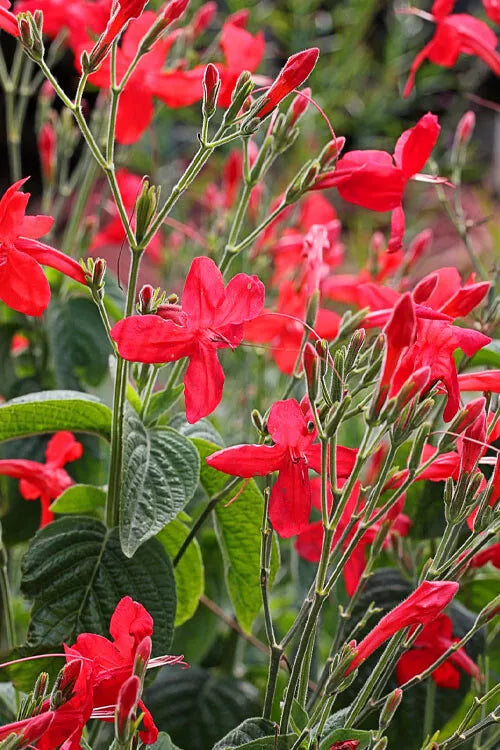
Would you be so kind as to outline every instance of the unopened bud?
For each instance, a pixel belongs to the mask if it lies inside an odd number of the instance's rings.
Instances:
[[[350,666],[356,657],[356,642],[352,641],[343,646],[341,650],[336,655],[333,660],[329,678],[326,685],[326,692],[329,693],[339,692],[347,688],[357,674],[357,670],[353,670],[350,674],[346,676]]]
[[[47,689],[49,682],[49,675],[46,671],[39,674],[33,690],[33,699],[36,701],[40,701],[44,699],[46,694]]]
[[[346,139],[342,135],[328,142],[319,155],[318,160],[321,166],[321,171],[326,170],[333,162],[337,160],[345,145]]]
[[[373,744],[372,749],[373,750],[385,750],[388,746],[388,738],[384,736],[385,737],[382,737]]]
[[[379,718],[379,729],[381,733],[384,732],[391,722],[402,701],[403,692],[400,688],[396,688],[387,698]]]
[[[334,353],[334,359],[332,371],[331,400],[333,404],[342,401],[344,393],[344,376],[345,356],[344,351],[341,349]]]
[[[134,717],[135,710],[140,696],[141,686],[141,681],[137,675],[132,675],[121,686],[118,696],[115,713],[115,736],[118,743],[128,743],[132,730],[131,724]]]
[[[151,637],[147,636],[138,644],[135,656],[133,670],[133,674],[139,677],[141,684],[143,684],[152,650],[152,642]]]
[[[251,421],[258,433],[262,435],[266,433],[266,431],[264,419],[260,413],[257,409],[253,409],[251,413]]]
[[[230,124],[238,115],[244,103],[251,93],[254,87],[252,77],[250,71],[242,71],[233,90],[231,103],[225,114],[224,121],[226,124]]]
[[[294,98],[287,114],[287,122],[288,128],[292,128],[298,121],[306,111],[309,105],[311,96],[311,90],[308,86],[298,94]]]
[[[456,131],[456,137],[457,141],[460,146],[467,146],[471,138],[474,131],[476,121],[476,117],[474,111],[467,111],[462,117],[459,122]]]
[[[499,594],[481,610],[479,614],[476,619],[475,627],[480,627],[485,624],[489,621],[495,616],[500,613],[500,594]]]
[[[141,192],[136,202],[136,240],[139,246],[146,235],[152,220],[154,218],[158,204],[160,193],[160,187],[152,186],[147,179],[144,179]]]
[[[156,313],[159,307],[164,305],[165,299],[165,292],[158,288],[153,288],[151,285],[147,284],[141,288],[136,309],[139,314],[143,315]]]
[[[426,444],[431,428],[431,424],[428,422],[424,422],[420,427],[412,443],[408,460],[408,469],[412,472],[417,470],[421,462],[424,448]]]
[[[221,83],[219,72],[215,66],[211,62],[206,66],[203,82],[203,114],[204,118],[208,119],[213,116],[217,107],[217,101]]]
[[[336,432],[344,416],[352,402],[352,398],[348,393],[341,402],[335,405],[329,418],[325,426],[325,433],[328,437],[332,437]]]
[[[217,11],[217,4],[211,1],[202,5],[194,15],[190,26],[193,37],[199,36],[211,23]]]
[[[307,342],[305,346],[302,359],[303,369],[305,373],[307,390],[310,403],[314,403],[317,399],[319,391],[319,385],[321,369],[321,365],[319,356],[316,350],[311,343]]]
[[[81,662],[75,659],[64,666],[59,672],[56,678],[50,697],[50,706],[51,710],[55,710],[70,700],[74,694],[73,689],[81,669]]]
[[[358,356],[366,338],[366,329],[360,328],[352,335],[348,345],[345,360],[345,373],[349,374],[356,363]]]
[[[36,62],[42,62],[44,55],[44,47],[42,35],[43,14],[39,11],[35,11],[34,15],[28,12],[17,14],[18,23],[21,41],[28,56]]]

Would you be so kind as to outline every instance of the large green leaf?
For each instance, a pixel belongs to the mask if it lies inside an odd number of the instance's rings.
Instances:
[[[60,430],[69,430],[73,432],[83,432],[95,434],[109,440],[111,428],[111,410],[96,397],[77,391],[44,391],[13,399],[0,406],[0,441],[4,441],[37,434],[56,432]]]
[[[251,718],[247,719],[221,739],[214,747],[213,750],[230,750],[244,746],[253,741],[271,737],[274,739],[275,735],[275,723],[269,720],[260,717],[256,718]]]
[[[253,480],[245,480],[245,486],[238,498],[228,506],[222,502],[217,505],[215,512],[216,530],[225,565],[225,576],[228,589],[239,623],[245,631],[250,632],[254,619],[262,607],[260,580],[259,576],[260,566],[261,529],[264,504],[262,494]],[[205,490],[210,497],[222,489],[229,479],[227,475],[208,466],[205,459],[219,447],[202,439],[193,439],[201,458],[200,481]],[[271,582],[279,565],[279,555],[277,543],[273,547],[271,571]]]
[[[58,387],[67,388],[78,388],[83,382],[97,387],[107,374],[109,357],[112,350],[98,310],[94,302],[88,297],[72,297],[63,301],[53,300],[47,312],[47,328],[50,345],[52,363]]]
[[[101,488],[92,485],[82,484],[75,484],[67,489],[52,502],[50,508],[54,513],[61,514],[94,514],[104,508],[106,499],[106,492]]]
[[[195,492],[198,482],[200,461],[197,452],[189,440],[172,428],[167,427],[156,430],[148,430],[131,410],[126,417],[126,434],[124,452],[124,472],[122,486],[120,521],[120,539],[123,551],[129,558],[148,539],[155,535],[181,512]]]
[[[27,643],[33,647],[50,644],[72,643],[80,632],[92,632],[106,636],[109,632],[109,622],[118,601],[127,594],[144,605],[154,619],[153,649],[156,656],[167,653],[172,639],[176,605],[175,582],[172,565],[161,544],[153,539],[144,544],[132,559],[125,557],[121,550],[117,529],[108,530],[97,520],[76,516],[59,519],[39,531],[33,539],[23,562],[21,588],[26,597],[33,600]]]
[[[320,750],[328,750],[336,743],[348,742],[350,740],[354,740],[358,741],[357,750],[363,750],[370,744],[371,736],[371,732],[361,730],[349,729],[335,729],[335,730],[326,736],[325,736],[320,745]]]
[[[175,574],[177,597],[177,607],[175,623],[176,627],[181,625],[193,616],[197,608],[200,596],[204,593],[204,572],[202,556],[198,542],[194,539],[189,545],[175,569]],[[188,527],[176,518],[168,524],[156,537],[164,547],[169,557],[173,559],[175,555],[179,550],[189,531]]]
[[[250,684],[225,676],[216,676],[208,670],[193,665],[188,671],[175,668],[162,670],[155,682],[146,692],[144,700],[151,712],[159,729],[167,731],[175,743],[191,750],[210,750],[217,741],[247,717],[256,713],[256,690]]]
[[[158,736],[157,740],[153,745],[149,745],[149,750],[181,750],[178,746],[173,743],[169,735],[164,732],[160,732]]]

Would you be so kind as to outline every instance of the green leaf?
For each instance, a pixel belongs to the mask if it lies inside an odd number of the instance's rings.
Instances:
[[[275,732],[275,723],[269,720],[259,717],[257,718],[251,718],[247,719],[229,733],[216,744],[213,750],[231,750],[245,745],[254,740],[274,736]]]
[[[175,574],[177,597],[177,607],[175,623],[176,627],[181,625],[193,616],[197,608],[199,600],[204,591],[204,572],[202,556],[198,542],[194,539],[189,545],[178,564],[174,570]],[[168,524],[156,537],[164,547],[169,557],[173,559],[187,536],[189,532],[189,528],[179,520],[175,519]]]
[[[488,347],[485,347],[476,353],[468,363],[467,372],[475,367],[483,366],[492,369],[500,369],[500,340],[496,339],[490,343]]]
[[[78,391],[44,391],[13,399],[0,406],[0,441],[4,441],[27,436],[64,430],[91,433],[110,440],[112,414],[110,409],[96,397]]]
[[[53,300],[47,311],[47,327],[52,363],[58,387],[67,388],[79,388],[83,382],[94,386],[98,386],[108,373],[108,361],[112,350],[98,310],[95,304],[90,298],[77,296],[64,300]]]
[[[293,730],[299,735],[306,726],[307,726],[309,719],[308,715],[306,711],[294,697],[292,705],[291,714],[291,721]]]
[[[169,735],[164,732],[160,732],[158,736],[157,740],[153,745],[149,745],[148,748],[151,750],[181,750],[178,746],[173,743]]]
[[[117,529],[108,530],[97,520],[75,516],[58,519],[35,534],[23,562],[21,587],[23,594],[34,602],[26,645],[33,647],[50,644],[56,647],[64,642],[72,644],[80,632],[90,632],[109,637],[109,623],[117,603],[127,595],[140,602],[149,612],[154,619],[153,650],[155,655],[167,654],[171,643],[176,605],[175,582],[172,566],[162,546],[154,538],[145,543],[132,559],[125,558],[121,550]]]
[[[177,414],[170,422],[170,426],[174,428],[187,437],[192,439],[199,438],[218,446],[218,448],[224,446],[223,438],[209,420],[205,419],[201,419],[193,424],[188,423],[183,415]]]
[[[182,392],[184,387],[182,383],[177,386],[154,393],[150,400],[145,419],[146,423],[149,424],[153,423],[175,402]]]
[[[349,740],[357,740],[359,743],[356,750],[363,750],[370,744],[371,738],[371,732],[367,731],[351,729],[335,729],[332,733],[328,734],[321,742],[320,746],[320,750],[328,750],[336,742],[345,742]]]
[[[256,690],[249,684],[224,675],[216,676],[208,670],[195,666],[187,670],[172,668],[162,670],[152,686],[145,691],[144,701],[150,710],[159,729],[168,731],[174,742],[192,750],[204,750],[211,747],[223,736],[247,717],[258,711]]]
[[[244,480],[244,489],[234,502],[225,507],[224,501],[218,504],[215,510],[215,525],[218,539],[224,561],[226,584],[240,625],[246,632],[250,632],[254,620],[262,605],[259,573],[260,565],[261,528],[264,503],[263,497],[254,480]],[[220,448],[202,439],[192,439],[201,457],[200,481],[209,498],[222,489],[230,477],[208,466],[205,458]],[[274,540],[271,564],[271,583],[279,566],[279,552],[276,540]]]
[[[123,464],[125,468],[122,485],[120,524],[120,537],[123,553],[129,557],[147,540],[154,536],[182,511],[195,492],[198,482],[200,458],[189,440],[170,427],[149,431],[131,410],[127,415]]]
[[[50,508],[54,513],[63,514],[85,514],[94,513],[100,510],[105,506],[106,498],[106,492],[101,488],[91,485],[81,484],[77,484],[70,487],[66,490],[51,504]]]
[[[296,736],[292,734],[282,735],[261,738],[240,746],[241,750],[247,749],[248,750],[290,750],[296,740]]]

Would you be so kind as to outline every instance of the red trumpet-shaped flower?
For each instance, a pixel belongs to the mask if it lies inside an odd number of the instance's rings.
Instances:
[[[369,527],[352,552],[344,567],[343,572],[345,586],[348,595],[352,596],[356,590],[366,567],[366,557],[367,549],[373,542],[383,522],[388,518],[392,521],[391,528],[387,530],[387,534],[384,544],[385,548],[389,546],[391,540],[397,535],[404,536],[408,534],[411,521],[405,514],[401,513],[403,503],[396,503],[395,507],[388,512],[385,518]],[[315,521],[307,526],[305,530],[299,534],[295,543],[295,548],[301,557],[311,562],[319,562],[321,555],[324,533],[322,521]],[[359,502],[361,485],[359,481],[355,485],[336,528],[331,548],[333,550],[347,527],[354,513],[362,510],[363,504]],[[312,495],[312,505],[321,511],[321,479],[311,479]],[[353,527],[343,543],[343,549],[347,548],[357,531],[359,524],[359,520]],[[330,490],[328,494],[328,509],[331,510],[333,499]]]
[[[453,624],[450,618],[444,614],[438,616],[434,621],[426,625],[417,637],[409,650],[404,653],[397,662],[396,669],[397,682],[401,685],[427,669],[447,651],[452,645],[461,639],[452,637]],[[476,665],[466,653],[464,649],[460,648],[452,653],[444,662],[433,671],[431,677],[438,686],[445,688],[459,689],[460,673],[459,668],[475,678],[479,678],[479,671]]]
[[[384,616],[370,632],[355,648],[356,656],[346,672],[351,672],[372,654],[383,643],[400,630],[418,625],[425,626],[434,621],[448,605],[458,591],[459,583],[452,581],[424,581],[409,597]]]
[[[299,353],[304,330],[307,302],[304,291],[296,291],[294,284],[289,281],[283,281],[280,286],[278,303],[276,312],[266,309],[257,317],[245,326],[245,339],[255,343],[270,343],[274,360],[279,369],[286,374],[292,374]],[[340,316],[335,312],[319,307],[314,330],[319,337],[327,339],[335,338],[337,334],[340,320]]]
[[[119,0],[114,11],[111,15],[107,24],[106,28],[94,47],[90,54],[90,59],[96,63],[101,62],[104,58],[109,50],[113,42],[124,29],[130,21],[141,15],[148,0]]]
[[[53,223],[53,218],[48,216],[25,216],[25,210],[31,194],[20,192],[19,188],[26,182],[26,178],[12,185],[4,194],[0,201],[0,300],[16,311],[34,316],[41,315],[50,302],[50,287],[40,265],[48,265],[81,283],[86,284],[82,268],[76,261],[57,250],[37,240],[49,231]]]
[[[408,97],[413,88],[417,71],[426,59],[435,64],[445,67],[454,67],[461,53],[480,57],[493,71],[496,75],[500,75],[500,55],[496,50],[498,41],[495,32],[484,22],[468,14],[451,14],[456,0],[435,0],[432,9],[432,17],[436,24],[435,32],[432,39],[418,54],[411,65],[410,72],[404,91],[404,96]]]
[[[289,58],[272,85],[264,95],[262,105],[256,113],[256,116],[262,119],[268,115],[284,98],[307,79],[315,66],[319,55],[319,48],[311,48],[306,50],[299,52]]]
[[[483,0],[483,5],[486,13],[489,18],[497,24],[500,24],[500,0]]]
[[[478,568],[490,563],[496,568],[500,570],[500,541],[482,550],[472,557],[468,565],[472,568]]]
[[[42,463],[23,459],[6,459],[0,460],[0,474],[12,477],[20,480],[19,489],[22,496],[27,500],[41,499],[41,527],[46,525],[52,521],[54,516],[50,509],[51,502],[74,483],[72,479],[63,467],[67,463],[82,457],[83,446],[73,438],[72,432],[62,431],[55,434],[48,443],[46,451],[46,463]]]
[[[319,473],[321,469],[321,449],[319,443],[314,443],[316,431],[311,420],[307,401],[300,404],[294,399],[276,402],[271,409],[268,421],[268,431],[275,445],[236,445],[217,452],[207,458],[207,463],[214,468],[231,475],[243,477],[264,476],[275,471],[279,472],[271,493],[269,505],[269,516],[274,528],[280,536],[285,538],[298,534],[307,527],[312,504],[309,468]],[[356,450],[338,446],[337,469],[339,477],[347,477],[354,466]]]
[[[145,608],[139,603],[134,601],[129,597],[124,597],[117,605],[110,622],[110,633],[113,640],[91,633],[80,634],[72,647],[64,646],[67,660],[70,664],[83,657],[86,663],[90,664],[92,669],[92,702],[96,718],[113,721],[114,707],[118,700],[121,688],[132,675],[135,663],[139,655],[141,673],[147,665],[141,662],[147,662],[151,649],[151,636],[153,632],[153,620]],[[143,728],[139,733],[141,740],[148,745],[156,741],[158,731],[150,713],[140,700],[138,707],[143,714]],[[162,657],[162,663],[182,663],[182,657]]]
[[[491,370],[486,371],[458,374],[458,382],[460,391],[479,391],[496,393],[500,393],[500,370]]]
[[[404,190],[409,180],[417,176],[426,163],[436,143],[440,130],[436,114],[426,113],[414,127],[403,132],[396,144],[394,154],[377,150],[361,150],[349,152],[341,157],[333,171],[320,176],[313,189],[337,188],[340,194],[346,201],[371,210],[382,212],[397,209],[401,204]]]
[[[13,13],[9,11],[12,3],[8,0],[0,0],[0,29],[1,29],[16,37],[19,37],[19,31],[17,19]]]
[[[187,420],[192,423],[209,414],[215,409],[221,400],[224,382],[224,373],[217,356],[217,351],[222,348],[236,348],[243,340],[244,323],[256,317],[262,310],[265,292],[264,285],[256,276],[237,274],[225,287],[222,274],[211,259],[204,257],[194,259],[186,280],[182,297],[182,306],[168,305],[160,306],[156,315],[133,316],[118,322],[110,333],[117,344],[120,355],[128,360],[149,363],[165,363],[188,357],[189,363],[184,381]]]

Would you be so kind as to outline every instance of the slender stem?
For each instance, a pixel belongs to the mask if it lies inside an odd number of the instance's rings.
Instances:
[[[70,218],[64,233],[62,241],[62,248],[64,252],[73,255],[74,248],[82,218],[85,212],[86,206],[96,179],[98,167],[98,163],[92,158],[88,159],[88,155],[86,152],[84,162],[87,166],[83,174],[83,179],[77,195],[76,201],[71,207]]]
[[[126,402],[126,390],[128,378],[128,363],[118,355],[117,362],[114,395],[111,442],[111,449],[106,510],[106,520],[108,527],[112,528],[119,523],[119,513],[122,473],[124,426]],[[125,317],[129,317],[132,314],[136,291],[138,273],[142,251],[132,252]]]
[[[231,228],[220,264],[221,272],[224,274],[227,270],[234,255],[232,255],[234,243],[237,241],[247,209],[252,189],[251,183],[245,183],[242,189],[236,209]]]
[[[140,415],[143,419],[147,412],[154,387],[155,386],[159,371],[159,367],[153,366],[148,378],[146,385],[142,402]]]
[[[0,548],[0,598],[1,606],[4,616],[5,640],[8,652],[12,650],[16,642],[15,626],[15,622],[7,568],[7,558],[5,549],[2,545]]]
[[[254,230],[237,245],[233,247],[232,252],[233,256],[237,254],[253,243],[267,226],[272,223],[287,206],[289,204],[282,203],[270,214]],[[221,270],[223,270],[222,265],[221,266]]]
[[[217,505],[219,501],[232,491],[241,481],[241,477],[234,477],[227,482],[225,486],[210,499],[207,505],[200,515],[196,520],[193,525],[174,558],[173,563],[174,568],[178,565],[189,545]]]
[[[433,678],[431,677],[427,680],[426,691],[426,695],[424,713],[423,737],[424,741],[432,736],[434,723],[436,692],[436,684]]]
[[[270,656],[265,696],[263,710],[263,718],[269,719],[271,715],[279,670],[283,650],[281,646],[277,643],[270,609],[268,585],[269,581],[271,561],[273,532],[269,524],[268,513],[270,490],[268,485],[264,492],[264,501],[261,540],[261,547],[260,578],[266,634],[269,646]]]

